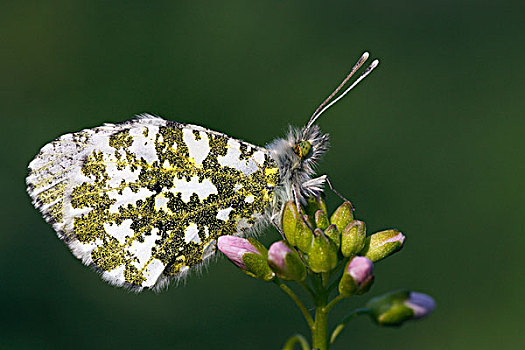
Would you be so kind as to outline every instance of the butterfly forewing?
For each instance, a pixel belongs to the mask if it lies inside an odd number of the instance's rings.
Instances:
[[[171,277],[181,276],[215,252],[215,240],[222,235],[247,232],[258,222],[273,199],[273,188],[278,182],[279,170],[266,150],[201,127],[167,121],[156,117],[144,116],[118,125],[109,125],[65,135],[46,145],[29,165],[28,190],[35,204],[78,258],[100,270],[104,279],[116,285],[125,285],[136,289],[151,288]]]

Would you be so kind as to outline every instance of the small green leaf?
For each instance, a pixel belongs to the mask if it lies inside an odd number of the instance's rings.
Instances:
[[[275,273],[272,271],[267,262],[267,258],[262,256],[258,254],[251,253],[247,253],[243,255],[242,260],[247,269],[241,270],[250,276],[266,281],[271,281],[275,277]]]

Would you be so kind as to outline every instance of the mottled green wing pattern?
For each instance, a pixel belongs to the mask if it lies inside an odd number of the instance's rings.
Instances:
[[[107,125],[66,135],[46,145],[29,165],[28,190],[34,204],[54,227],[60,238],[66,242],[76,257],[100,271],[103,278],[113,284],[140,290],[144,288],[161,288],[172,277],[181,277],[215,252],[215,240],[222,235],[248,233],[253,226],[262,220],[273,199],[273,189],[278,182],[278,168],[266,150],[200,127],[167,121],[157,117],[144,116],[118,125]]]

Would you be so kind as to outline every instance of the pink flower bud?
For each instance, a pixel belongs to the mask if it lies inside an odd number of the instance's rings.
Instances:
[[[435,308],[435,302],[433,298],[428,295],[422,293],[414,292],[410,292],[409,297],[404,303],[407,307],[413,310],[414,314],[414,319],[422,318],[426,316],[432,312]]]
[[[356,256],[351,260],[344,272],[349,274],[353,279],[358,286],[363,284],[367,282],[368,280],[373,278],[373,263],[367,257]]]
[[[268,263],[272,270],[276,273],[278,277],[285,280],[300,281],[304,280],[306,277],[306,268],[297,253],[284,241],[278,241],[271,245],[268,252]]]
[[[254,245],[252,245],[248,239],[230,235],[224,236],[219,236],[217,246],[219,250],[227,256],[235,265],[244,270],[248,269],[243,261],[243,256],[248,253],[262,255],[257,249]]]
[[[268,253],[268,259],[272,264],[273,265],[280,267],[284,267],[285,265],[285,259],[286,255],[292,253],[292,250],[286,245],[284,241],[280,241],[273,243],[270,247]]]
[[[339,292],[342,296],[347,297],[357,294],[363,294],[369,290],[374,280],[373,271],[373,263],[367,257],[356,256],[349,262],[344,271],[339,284]]]

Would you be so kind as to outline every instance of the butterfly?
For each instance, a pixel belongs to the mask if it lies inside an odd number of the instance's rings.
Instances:
[[[161,290],[172,280],[178,280],[199,267],[216,252],[216,240],[223,235],[247,236],[262,226],[272,224],[279,228],[282,208],[286,201],[304,202],[306,197],[320,195],[326,182],[331,185],[326,175],[315,177],[314,166],[328,149],[328,136],[314,123],[321,115],[369,74],[379,64],[376,59],[339,97],[335,96],[370,56],[365,52],[336,90],[318,107],[305,127],[299,129],[291,128],[286,137],[276,139],[263,148],[199,126],[180,123],[145,114],[118,124],[109,124],[64,135],[45,145],[28,165],[27,189],[33,203],[77,258],[100,273],[103,279],[114,285],[127,287],[135,291],[146,289]]]

